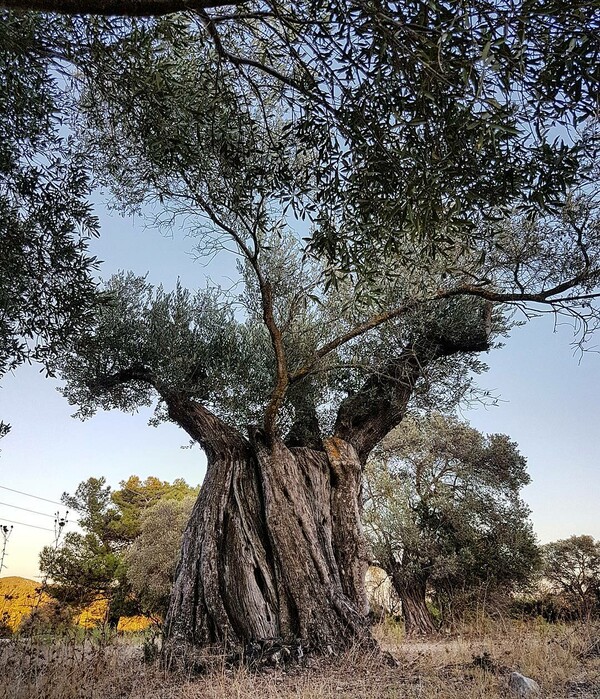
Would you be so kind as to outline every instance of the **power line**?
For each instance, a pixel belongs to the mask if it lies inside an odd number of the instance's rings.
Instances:
[[[61,506],[65,504],[60,502],[59,502],[38,496],[21,491],[17,490],[4,486],[0,485],[0,489],[6,490],[15,493],[47,502]]]
[[[51,532],[54,533],[54,530],[45,527],[41,527],[36,525],[32,525],[27,523],[19,522],[8,519],[2,518],[0,518],[0,521],[10,522],[10,523],[19,525],[20,526],[25,526]]]
[[[55,515],[52,515],[45,513],[14,505],[8,503],[0,502],[0,505],[2,505],[16,509],[43,516],[51,518],[55,518]]]

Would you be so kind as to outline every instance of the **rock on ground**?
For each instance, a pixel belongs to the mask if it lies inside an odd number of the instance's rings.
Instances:
[[[508,686],[512,693],[521,698],[536,697],[540,696],[540,687],[537,682],[517,672],[513,672],[509,675]]]

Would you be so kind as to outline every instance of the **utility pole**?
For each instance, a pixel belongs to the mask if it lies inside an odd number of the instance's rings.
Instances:
[[[1,525],[0,528],[0,532],[2,535],[3,540],[2,551],[0,557],[0,574],[5,567],[4,562],[5,559],[8,541],[13,530],[13,526]]]
[[[69,510],[66,510],[64,515],[61,515],[58,511],[55,513],[54,528],[55,537],[54,544],[54,549],[55,551],[58,547],[63,530],[66,525],[68,521]]]
[[[54,538],[51,555],[54,557],[58,550],[62,533],[68,521],[69,510],[66,510],[65,514],[61,515],[59,511],[55,512],[54,529]],[[50,574],[47,570],[39,587],[36,601],[32,609],[32,614],[37,614],[43,595],[46,591]]]

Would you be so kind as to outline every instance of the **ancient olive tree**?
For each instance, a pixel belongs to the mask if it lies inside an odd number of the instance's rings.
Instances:
[[[414,326],[395,322],[363,343],[345,343],[343,351],[328,351],[314,368],[309,365],[318,349],[354,330],[335,296],[312,302],[297,280],[307,281],[313,274],[299,255],[291,258],[272,247],[262,252],[261,273],[268,274],[273,329],[286,324],[275,349],[263,317],[262,297],[255,283],[238,299],[235,313],[231,299],[217,299],[214,289],[192,295],[180,288],[168,294],[131,275],[117,277],[107,286],[114,305],[102,309],[95,332],[82,340],[77,352],[62,367],[69,397],[86,417],[99,407],[114,406],[130,410],[159,398],[157,418],[175,420],[205,449],[209,469],[185,535],[182,555],[166,625],[170,638],[196,643],[231,642],[278,637],[299,638],[318,647],[337,646],[365,636],[363,578],[366,559],[360,531],[359,496],[362,463],[374,444],[402,415],[416,384],[435,360],[445,360],[462,388],[470,362],[452,362],[459,350],[483,350],[489,343],[489,311],[480,303],[453,301],[443,305],[421,331],[421,319],[413,318]],[[394,346],[398,356],[388,356]]]
[[[285,223],[279,218],[275,232],[262,200],[257,198],[255,219],[214,215],[245,256],[240,290],[233,296],[212,288],[192,294],[180,288],[168,293],[130,275],[117,276],[106,288],[112,303],[99,311],[96,327],[62,363],[67,395],[85,418],[101,407],[133,410],[158,398],[157,418],[175,422],[203,447],[208,459],[207,475],[184,537],[183,548],[166,621],[166,635],[174,647],[274,638],[299,639],[320,649],[340,647],[366,637],[363,579],[367,558],[361,534],[360,491],[363,467],[372,449],[403,419],[411,399],[456,400],[465,389],[469,370],[478,366],[473,354],[487,350],[504,322],[487,298],[509,302],[534,299],[544,306],[555,300],[564,308],[594,296],[565,261],[551,254],[558,228],[514,222],[499,229],[485,259],[456,259],[464,271],[443,280],[434,268],[389,276],[375,309],[354,285],[342,283],[325,291],[318,261],[303,256],[300,242],[280,232]],[[590,264],[584,283],[592,285],[598,272],[594,236],[585,245],[565,220],[560,226],[560,238],[569,250],[572,265]],[[527,274],[529,291],[520,291],[506,264],[512,249],[519,251],[519,274]],[[522,240],[537,242],[529,259],[523,253]],[[472,278],[484,268],[487,282],[473,285]],[[492,248],[502,240],[498,258]],[[545,247],[547,263],[539,259]]]
[[[525,461],[514,444],[504,435],[484,435],[456,419],[435,414],[428,418],[407,418],[385,438],[369,460],[366,470],[363,520],[376,564],[386,570],[401,601],[406,631],[410,634],[425,634],[435,631],[437,626],[425,602],[428,594],[450,602],[454,591],[485,584],[489,591],[502,587],[507,594],[513,585],[526,582],[535,570],[539,557],[526,506],[520,498],[520,491],[529,481]]]
[[[404,418],[410,400],[454,400],[467,389],[469,372],[505,325],[500,303],[567,311],[593,326],[598,273],[598,229],[589,166],[596,149],[589,82],[596,36],[586,27],[590,17],[561,11],[544,17],[552,35],[566,36],[575,22],[587,40],[573,43],[574,61],[560,65],[532,21],[523,21],[523,32],[497,23],[501,13],[457,13],[445,5],[405,3],[395,14],[314,6],[318,20],[293,14],[286,19],[249,8],[248,20],[224,11],[145,20],[71,20],[73,81],[79,105],[70,127],[96,178],[125,210],[155,217],[159,224],[184,227],[198,237],[200,255],[225,249],[240,257],[239,282],[228,294],[216,287],[197,292],[155,290],[142,279],[123,274],[110,282],[94,326],[56,365],[67,381],[66,394],[85,418],[100,408],[135,409],[158,399],[157,417],[178,423],[207,452],[208,472],[188,526],[166,621],[167,650],[216,643],[236,645],[268,638],[296,639],[321,651],[367,639],[363,577],[367,558],[361,532],[359,495],[364,464],[371,450]],[[569,141],[555,143],[546,127],[567,122],[578,124]],[[579,85],[580,100],[572,107],[572,81]],[[483,12],[485,2],[465,6]]]

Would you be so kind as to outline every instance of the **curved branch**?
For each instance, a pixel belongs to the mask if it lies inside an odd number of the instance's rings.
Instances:
[[[222,42],[216,25],[208,14],[202,10],[197,11],[209,35],[212,39],[216,50],[220,58],[230,63],[238,68],[244,66],[257,69],[263,72],[299,92],[308,96],[313,96],[300,83],[286,75],[265,64],[250,58],[237,55],[232,53],[226,49]]]
[[[588,269],[587,273],[580,273],[575,277],[549,289],[535,293],[508,293],[496,292],[478,285],[463,285],[451,289],[441,290],[426,298],[411,300],[391,310],[376,314],[364,322],[339,335],[315,351],[311,360],[289,376],[289,385],[293,384],[310,374],[321,359],[353,339],[362,335],[390,321],[401,317],[421,306],[436,301],[444,300],[462,296],[472,296],[496,304],[510,303],[514,304],[525,303],[532,303],[556,307],[565,303],[578,302],[600,298],[600,292],[567,296],[559,296],[593,276]]]
[[[203,449],[212,460],[224,455],[230,455],[234,450],[241,453],[245,452],[248,446],[248,441],[236,430],[201,404],[188,398],[184,393],[175,391],[164,390],[159,393],[167,405],[169,417],[188,433],[191,438],[198,442]]]
[[[351,444],[356,450],[363,465],[371,451],[404,417],[417,380],[421,377],[426,366],[437,359],[461,352],[479,352],[489,349],[492,303],[486,303],[483,307],[479,323],[462,337],[449,336],[437,331],[428,336],[422,337],[398,357],[389,362],[384,373],[374,374],[369,377],[358,392],[344,400],[339,408],[334,431],[334,435]]]
[[[334,431],[335,436],[344,440],[354,447],[362,464],[366,463],[367,457],[376,444],[403,419],[416,382],[422,374],[422,366],[414,349],[407,349],[400,357],[390,362],[386,368],[386,378],[376,375],[371,376],[357,393],[344,400],[339,408]]]
[[[154,388],[167,407],[169,417],[178,425],[211,456],[215,458],[223,454],[230,454],[232,449],[245,450],[248,443],[240,433],[200,403],[189,398],[184,391],[179,391],[166,387],[154,374],[150,368],[141,364],[136,364],[109,375],[102,376],[90,384],[90,388],[103,391],[107,391],[120,385],[136,381],[144,383]]]
[[[213,8],[242,5],[246,0],[98,0],[0,0],[0,7],[5,9],[23,11],[36,11],[70,15],[88,15],[138,17],[160,16],[177,12],[192,11],[199,11]]]

